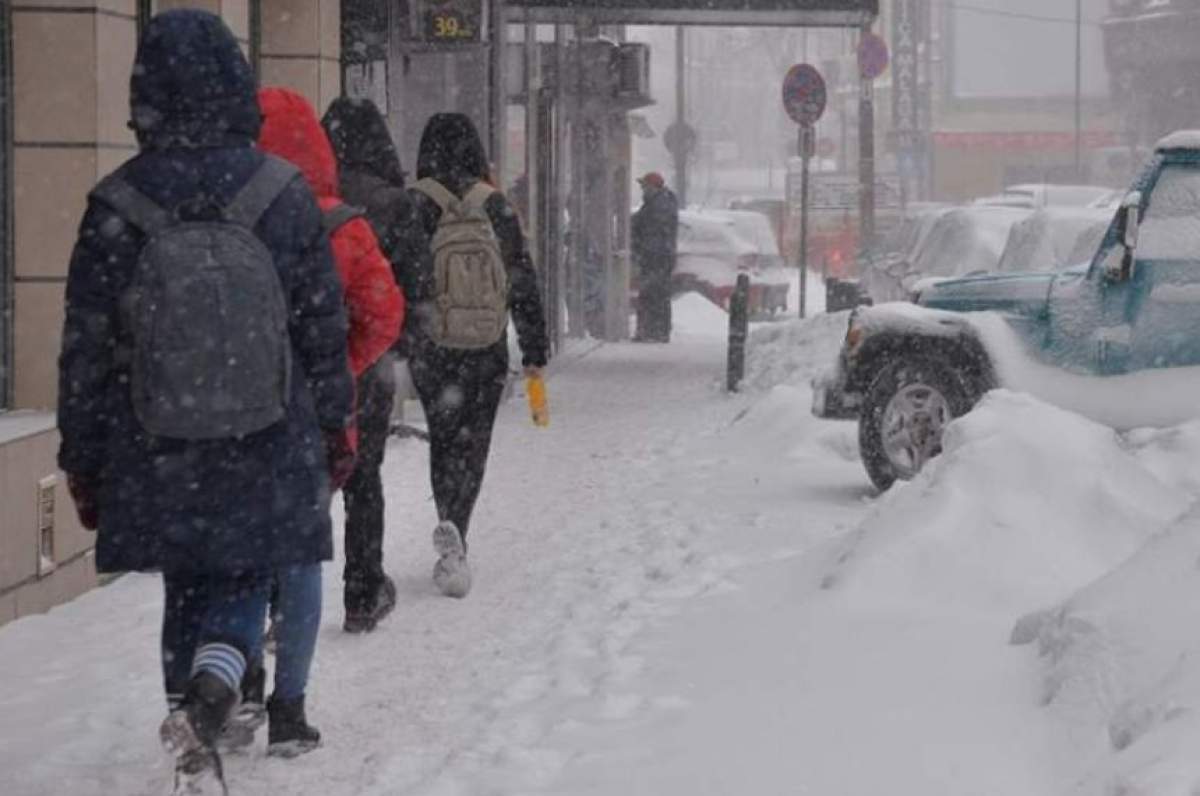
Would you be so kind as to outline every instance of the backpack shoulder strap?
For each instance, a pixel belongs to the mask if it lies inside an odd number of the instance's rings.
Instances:
[[[322,225],[327,235],[331,235],[337,230],[354,219],[365,215],[364,210],[352,205],[342,203],[322,212]]]
[[[469,207],[474,208],[482,209],[486,203],[497,190],[487,183],[481,180],[474,185],[463,198],[463,204]]]
[[[225,210],[225,215],[228,220],[253,230],[260,218],[291,181],[301,174],[299,170],[287,161],[268,155],[257,171],[235,196]]]
[[[92,195],[110,206],[125,220],[150,236],[174,223],[174,216],[122,178],[117,176],[111,176],[98,184],[92,191]]]
[[[414,183],[413,188],[432,199],[444,213],[450,208],[458,204],[459,200],[456,196],[439,182],[431,178],[424,178]]]

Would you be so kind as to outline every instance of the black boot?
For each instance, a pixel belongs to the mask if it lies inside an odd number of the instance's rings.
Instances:
[[[267,702],[268,722],[268,755],[291,758],[313,750],[320,745],[320,732],[307,723],[305,711],[305,697],[290,701],[282,701],[273,697]]]
[[[202,671],[190,681],[179,709],[171,712],[160,728],[160,737],[165,748],[177,758],[175,794],[226,794],[221,762],[215,747],[216,741],[238,698],[238,693],[213,674]]]
[[[363,606],[352,606],[348,603],[343,627],[345,632],[352,633],[361,633],[373,631],[378,623],[394,609],[396,602],[396,588],[393,580],[389,576],[385,575],[375,591]]]

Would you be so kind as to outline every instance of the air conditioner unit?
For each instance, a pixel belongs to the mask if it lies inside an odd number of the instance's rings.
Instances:
[[[616,51],[617,69],[617,96],[624,98],[648,98],[650,94],[650,51],[648,45],[641,43],[621,43]]]

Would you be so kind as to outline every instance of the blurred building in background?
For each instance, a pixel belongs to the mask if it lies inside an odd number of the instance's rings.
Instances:
[[[1200,3],[1195,0],[1111,0],[1109,14],[1104,23],[1104,43],[1114,98],[1120,110],[1125,143],[1132,147],[1151,148],[1158,138],[1173,130],[1200,128],[1200,82],[1195,78],[1200,71]]]

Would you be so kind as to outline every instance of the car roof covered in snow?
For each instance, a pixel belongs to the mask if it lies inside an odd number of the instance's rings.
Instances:
[[[1180,130],[1167,135],[1158,141],[1155,147],[1156,151],[1161,151],[1177,149],[1200,149],[1200,130]]]
[[[939,215],[913,255],[910,264],[911,272],[932,276],[958,276],[970,273],[994,270],[1003,252],[1013,225],[1031,213],[1030,209],[983,205],[971,205],[951,209]]]
[[[734,220],[727,215],[728,211],[699,210],[692,209],[679,211],[679,228],[677,250],[679,254],[700,254],[712,256],[736,256],[744,254],[757,254],[759,251],[757,246],[740,234]]]
[[[1005,188],[1000,196],[990,198],[986,203],[993,204],[1014,204],[1023,200],[1033,207],[1057,206],[1084,207],[1109,194],[1112,189],[1106,186],[1039,183],[1013,185]]]

